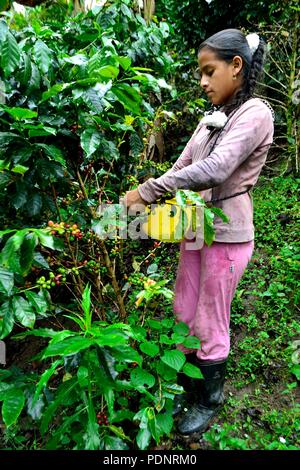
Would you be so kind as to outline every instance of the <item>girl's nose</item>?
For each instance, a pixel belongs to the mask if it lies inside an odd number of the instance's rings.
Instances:
[[[208,85],[208,81],[206,77],[204,76],[202,76],[200,81],[200,85],[204,90]]]

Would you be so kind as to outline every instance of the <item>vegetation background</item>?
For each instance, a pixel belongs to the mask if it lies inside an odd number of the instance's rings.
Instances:
[[[298,272],[299,268],[299,202],[299,113],[300,91],[299,62],[299,7],[297,1],[222,2],[218,0],[138,0],[84,1],[0,0],[0,324],[1,352],[6,350],[6,361],[0,370],[1,431],[0,448],[19,450],[44,449],[245,449],[282,450],[299,449],[299,413],[300,345]],[[113,208],[121,211],[118,197],[150,176],[159,176],[174,163],[209,104],[194,77],[198,44],[210,34],[230,26],[261,34],[268,44],[269,58],[265,70],[265,83],[256,94],[268,100],[275,110],[275,140],[259,182],[253,191],[256,233],[256,250],[238,289],[232,305],[231,352],[229,359],[226,406],[204,436],[178,437],[172,416],[172,400],[182,389],[177,383],[179,373],[199,380],[199,371],[176,348],[176,343],[195,348],[199,340],[188,335],[186,324],[174,324],[172,302],[178,247],[176,243],[100,237],[108,227],[112,234],[123,228],[121,219],[115,222]],[[213,212],[207,209],[206,228],[209,243],[213,240]],[[101,203],[107,206],[101,216],[97,210]]]

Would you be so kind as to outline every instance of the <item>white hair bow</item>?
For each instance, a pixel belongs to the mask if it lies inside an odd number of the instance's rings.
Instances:
[[[251,33],[246,36],[246,39],[248,43],[250,50],[251,54],[253,55],[256,51],[259,45],[260,40],[259,36],[255,33]]]

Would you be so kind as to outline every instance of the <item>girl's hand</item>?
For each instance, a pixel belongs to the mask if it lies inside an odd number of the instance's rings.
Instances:
[[[125,206],[129,208],[134,205],[136,204],[140,204],[145,205],[147,204],[141,197],[137,189],[135,189],[133,190],[127,191],[124,198],[124,202]]]

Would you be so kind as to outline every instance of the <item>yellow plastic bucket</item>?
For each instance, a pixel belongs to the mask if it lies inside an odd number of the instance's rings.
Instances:
[[[183,207],[177,204],[175,197],[174,199],[167,200],[162,204],[158,204],[146,206],[146,219],[142,226],[142,231],[151,238],[165,242],[171,242],[173,243],[182,241],[190,230],[195,230],[197,218],[196,207],[195,205],[186,205]]]

